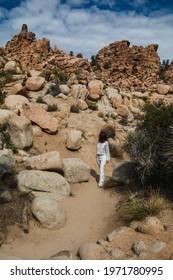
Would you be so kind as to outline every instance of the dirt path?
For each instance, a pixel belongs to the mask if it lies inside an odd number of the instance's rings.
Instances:
[[[108,233],[115,229],[116,225],[115,210],[115,206],[119,199],[119,196],[111,193],[110,191],[106,191],[97,187],[97,183],[95,178],[91,176],[90,182],[74,185],[72,187],[73,196],[63,200],[60,202],[64,207],[67,213],[67,222],[65,226],[58,230],[49,230],[40,226],[36,223],[32,221],[29,226],[29,234],[24,234],[19,228],[14,228],[12,235],[9,239],[7,244],[1,245],[0,253],[12,256],[16,256],[22,259],[42,259],[47,258],[62,250],[71,250],[75,255],[80,245],[86,242],[95,242],[99,239],[105,238]]]

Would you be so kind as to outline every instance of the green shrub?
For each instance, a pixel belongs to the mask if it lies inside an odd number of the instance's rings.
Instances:
[[[6,96],[6,93],[0,89],[0,104],[3,104]]]
[[[110,68],[110,63],[109,62],[105,62],[103,66],[104,69],[106,70]]]
[[[8,71],[0,70],[0,89],[2,89],[6,83],[10,83],[12,80],[12,73]]]
[[[104,187],[106,189],[115,189],[117,185],[117,182],[115,178],[113,177],[107,177],[104,182],[103,188]]]
[[[111,157],[114,158],[123,159],[123,149],[119,146],[114,145],[116,144],[109,144],[110,152]]]
[[[98,113],[98,117],[103,118],[104,118],[105,115],[103,111],[99,111]]]
[[[9,132],[8,134],[5,130],[4,132],[2,127],[1,129],[0,136],[0,149],[4,149],[4,148],[12,150],[13,152],[17,152],[18,149],[17,148],[15,144],[11,141],[11,136],[10,138]]]
[[[88,106],[89,109],[95,111],[99,110],[98,109],[98,105],[97,102],[90,100],[86,100],[86,102]]]
[[[74,104],[72,104],[70,108],[70,112],[75,113],[80,113],[80,110],[78,106]]]
[[[64,84],[69,80],[70,76],[64,72],[59,70],[55,69],[53,72],[54,75],[59,78],[61,84]]]
[[[132,161],[136,162],[138,165],[138,170],[142,184],[149,184],[153,185],[162,184],[167,184],[173,179],[169,176],[168,171],[165,161],[164,152],[165,154],[165,145],[167,137],[167,133],[170,126],[173,122],[173,104],[165,105],[162,101],[154,104],[146,104],[143,109],[145,114],[142,120],[138,125],[134,133],[129,134],[124,145],[124,149],[130,156]],[[172,176],[173,174],[169,174]]]
[[[120,211],[120,215],[127,219],[134,220],[132,219],[139,220],[143,219],[149,216],[154,216],[158,215],[161,211],[166,209],[167,207],[168,209],[168,202],[164,195],[161,193],[159,189],[153,190],[151,189],[141,195],[136,195],[130,194],[130,198],[122,204],[122,205],[119,211]]]
[[[46,104],[46,103],[43,98],[42,96],[38,96],[36,100],[37,103]]]
[[[49,70],[44,70],[40,75],[40,76],[45,78],[47,82],[48,81],[49,83],[51,76],[52,72]]]
[[[56,104],[52,104],[54,105],[48,105],[47,111],[49,112],[53,112],[58,110],[58,108]]]

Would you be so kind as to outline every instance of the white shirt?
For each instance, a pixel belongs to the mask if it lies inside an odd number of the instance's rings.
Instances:
[[[110,161],[110,156],[109,145],[108,141],[106,141],[103,143],[98,142],[97,147],[97,155],[106,155],[107,162],[108,161]]]

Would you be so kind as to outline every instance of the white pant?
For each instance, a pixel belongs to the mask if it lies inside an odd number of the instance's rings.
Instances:
[[[103,186],[104,180],[105,178],[104,173],[104,169],[106,162],[106,155],[104,155],[98,156],[98,154],[96,158],[97,162],[97,163],[100,169],[100,175],[99,182],[99,186]]]

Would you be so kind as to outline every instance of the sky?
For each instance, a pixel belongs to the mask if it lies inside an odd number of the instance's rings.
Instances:
[[[158,53],[162,61],[168,59],[171,61],[173,60],[173,1],[163,0],[72,0],[0,0],[0,47],[4,46],[12,37],[20,32],[23,23],[28,24],[28,31],[35,32],[37,41],[45,37],[49,38],[52,48],[56,45],[61,50],[68,52],[72,51],[75,54],[82,53],[84,57],[90,59],[91,55],[96,55],[99,50],[113,42],[124,40],[129,40],[131,46],[141,46],[145,47],[150,44],[159,44]]]

